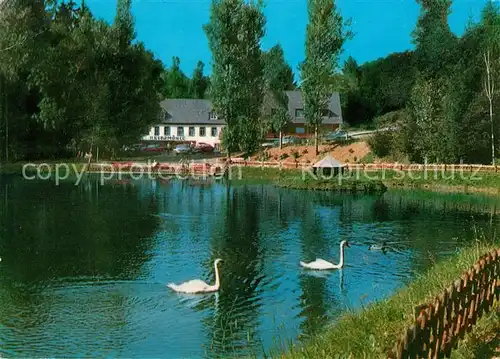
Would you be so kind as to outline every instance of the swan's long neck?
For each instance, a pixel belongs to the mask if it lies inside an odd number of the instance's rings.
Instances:
[[[344,265],[344,244],[346,243],[341,243],[340,246],[340,259],[339,266],[341,269]]]
[[[217,264],[218,263],[214,263],[215,273],[215,283],[214,287],[218,289],[220,286],[220,281],[219,270]]]

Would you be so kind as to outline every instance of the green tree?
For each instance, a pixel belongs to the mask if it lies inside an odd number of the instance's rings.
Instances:
[[[271,115],[271,125],[274,131],[279,133],[279,144],[281,150],[282,144],[283,133],[289,124],[291,120],[288,110],[288,108],[278,107]]]
[[[130,46],[136,35],[134,27],[134,20],[131,11],[132,4],[132,0],[117,0],[117,8],[113,26],[114,26],[117,32],[118,39],[119,43],[119,49],[123,51]]]
[[[370,112],[368,106],[368,102],[361,92],[362,69],[358,64],[354,58],[350,56],[345,62],[342,71],[340,78],[341,86],[340,86],[342,113],[344,121],[349,124],[352,125],[370,121],[373,116]]]
[[[368,117],[380,116],[386,113],[404,108],[408,103],[413,85],[416,77],[416,70],[414,57],[414,53],[409,52],[391,54],[382,59],[367,63],[360,67],[360,95],[369,110]]]
[[[449,100],[447,83],[443,80],[439,79],[438,80],[418,78],[412,92],[411,104],[411,108],[417,131],[416,132],[413,141],[415,152],[415,157],[422,161],[427,161],[433,163],[451,163],[457,161],[455,147],[456,142],[456,126],[450,119],[446,110],[446,105]]]
[[[295,83],[293,77],[293,72],[290,66],[286,63],[282,47],[278,44],[273,47],[268,51],[263,53],[263,71],[265,90],[268,97],[269,97],[263,107],[263,114],[264,120],[270,124],[271,129],[279,134],[279,140],[280,148],[282,148],[282,135],[291,120],[288,111],[288,97],[285,92],[295,88]]]
[[[0,13],[0,70],[1,77],[0,92],[0,135],[9,151],[5,154],[18,158],[36,158],[59,157],[86,146],[100,145],[109,147],[136,140],[154,120],[159,110],[159,77],[163,67],[141,43],[134,43],[133,19],[130,10],[130,1],[118,1],[116,20],[112,26],[103,21],[97,21],[83,3],[79,6],[72,2],[12,0]]]
[[[283,49],[279,43],[267,51],[262,52],[263,71],[264,81],[267,89],[280,93],[284,91],[294,90],[296,88],[296,84],[294,80],[294,75],[291,67],[286,62]]]
[[[3,3],[0,12],[0,122],[2,147],[0,151],[2,158],[8,161],[12,158],[16,161],[19,157],[17,153],[26,149],[25,138],[31,134],[37,134],[37,124],[31,121],[31,116],[36,109],[37,95],[36,89],[29,89],[29,69],[43,59],[43,50],[49,39],[50,17],[48,11],[53,6],[52,2],[22,0],[11,0]]]
[[[213,59],[213,63],[210,93],[215,111],[227,124],[222,137],[223,145],[227,151],[228,156],[239,149],[249,154],[258,148],[260,136],[259,118],[263,97],[263,87],[262,64],[260,42],[264,34],[265,18],[263,14],[263,5],[261,1],[247,3],[242,0],[213,0],[211,5],[210,22],[204,26]]]
[[[417,72],[414,85],[412,90],[410,110],[416,131],[413,141],[414,145],[414,158],[435,162],[454,162],[458,160],[457,138],[460,126],[451,114],[455,105],[451,88],[452,80],[450,76],[457,60],[458,41],[449,28],[448,19],[452,0],[416,0],[421,6],[421,12],[415,29],[413,33],[413,39],[416,46],[415,57]]]
[[[331,80],[338,66],[339,58],[344,44],[351,34],[345,31],[345,24],[341,15],[338,11],[334,0],[308,0],[308,8],[309,22],[306,29],[306,59],[301,65],[302,86],[305,106],[305,116],[310,127],[314,130],[315,144],[315,153],[319,154],[318,147],[319,128],[323,119],[323,114],[332,91]]]
[[[117,3],[117,16],[115,22],[119,41],[115,40],[116,36],[112,37],[113,41],[105,47],[106,64],[98,59],[94,63],[101,65],[108,80],[108,93],[110,97],[109,116],[109,124],[114,130],[114,136],[119,144],[129,143],[136,140],[155,120],[160,109],[158,92],[159,86],[159,79],[162,69],[160,62],[156,60],[151,52],[146,50],[143,43],[139,42],[132,44],[134,38],[133,23],[131,12],[131,0],[124,0]],[[95,42],[106,40],[104,35],[106,31],[104,25],[100,31],[99,25]]]
[[[163,95],[168,98],[172,98],[181,99],[190,98],[189,87],[189,79],[183,72],[180,68],[180,61],[179,57],[175,56],[172,59],[172,64],[171,68],[165,71],[162,76],[164,83],[164,88]]]
[[[433,77],[444,74],[445,71],[449,71],[449,66],[454,58],[457,45],[457,39],[450,29],[448,21],[448,17],[451,12],[451,8],[452,0],[415,0],[420,4],[421,8],[420,14],[413,34],[413,42],[417,48],[415,52],[417,65],[420,70]]]
[[[358,91],[359,89],[361,77],[361,70],[356,60],[350,55],[346,61],[345,61],[343,66],[342,71],[344,82],[344,89],[351,92]]]
[[[204,63],[199,60],[194,71],[191,79],[189,83],[189,94],[191,98],[198,99],[204,99],[205,95],[208,85],[208,78],[203,74],[204,68]]]
[[[491,147],[491,160],[493,165],[495,165],[496,152],[495,147],[495,136],[494,105],[498,89],[498,79],[500,72],[500,12],[498,7],[490,0],[483,9],[481,23],[484,32],[483,39],[483,55],[485,70],[483,90],[488,100],[488,108],[490,125]]]

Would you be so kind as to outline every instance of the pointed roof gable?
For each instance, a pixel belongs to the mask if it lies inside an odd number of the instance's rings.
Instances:
[[[316,163],[311,167],[316,168],[327,168],[344,167],[345,165],[332,157],[331,155],[327,155],[321,160]]]

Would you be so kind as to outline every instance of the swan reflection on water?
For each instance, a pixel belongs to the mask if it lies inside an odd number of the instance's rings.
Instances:
[[[205,295],[194,294],[184,293],[178,293],[178,296],[182,305],[192,309],[199,309],[209,307],[213,304],[216,312],[218,308],[219,304],[219,292],[211,292],[209,293],[205,293]],[[214,303],[211,302],[214,297]]]
[[[331,277],[333,273],[326,271],[313,270],[311,271],[307,271],[306,275],[317,278],[325,279],[325,280]],[[344,288],[344,273],[343,269],[340,269],[336,272],[338,272],[339,280],[339,287],[342,292]]]

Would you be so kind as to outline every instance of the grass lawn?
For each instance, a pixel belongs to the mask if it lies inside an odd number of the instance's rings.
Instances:
[[[240,167],[235,166],[231,170],[231,177],[233,183],[272,183],[281,187],[303,189],[361,191],[383,191],[385,187],[419,188],[455,192],[483,192],[491,194],[500,194],[500,174],[493,173],[457,172],[410,171],[404,172],[391,170],[381,171],[353,171],[340,177],[336,176],[327,179],[315,178],[312,173],[306,170],[294,169],[279,170],[278,168]]]
[[[296,169],[284,169],[280,171],[278,168],[242,167],[232,167],[230,177],[234,183],[239,182],[251,183],[255,182],[264,183],[264,182],[271,183],[284,187],[291,187],[303,189],[311,189],[327,187],[335,188],[343,184],[350,185],[354,183],[360,184],[381,183],[380,180],[369,178],[356,178],[353,176],[332,176],[331,178],[315,176],[312,172],[306,170]]]
[[[32,173],[37,171],[37,168],[41,173],[54,172],[56,169],[56,165],[59,165],[59,170],[62,175],[66,169],[65,164],[67,165],[67,169],[69,169],[70,173],[75,173],[75,171],[81,172],[83,168],[86,164],[86,162],[76,162],[73,160],[50,160],[46,161],[26,162],[17,162],[4,164],[0,164],[0,174],[17,175],[23,175],[23,168],[26,164],[25,171],[27,173]]]

